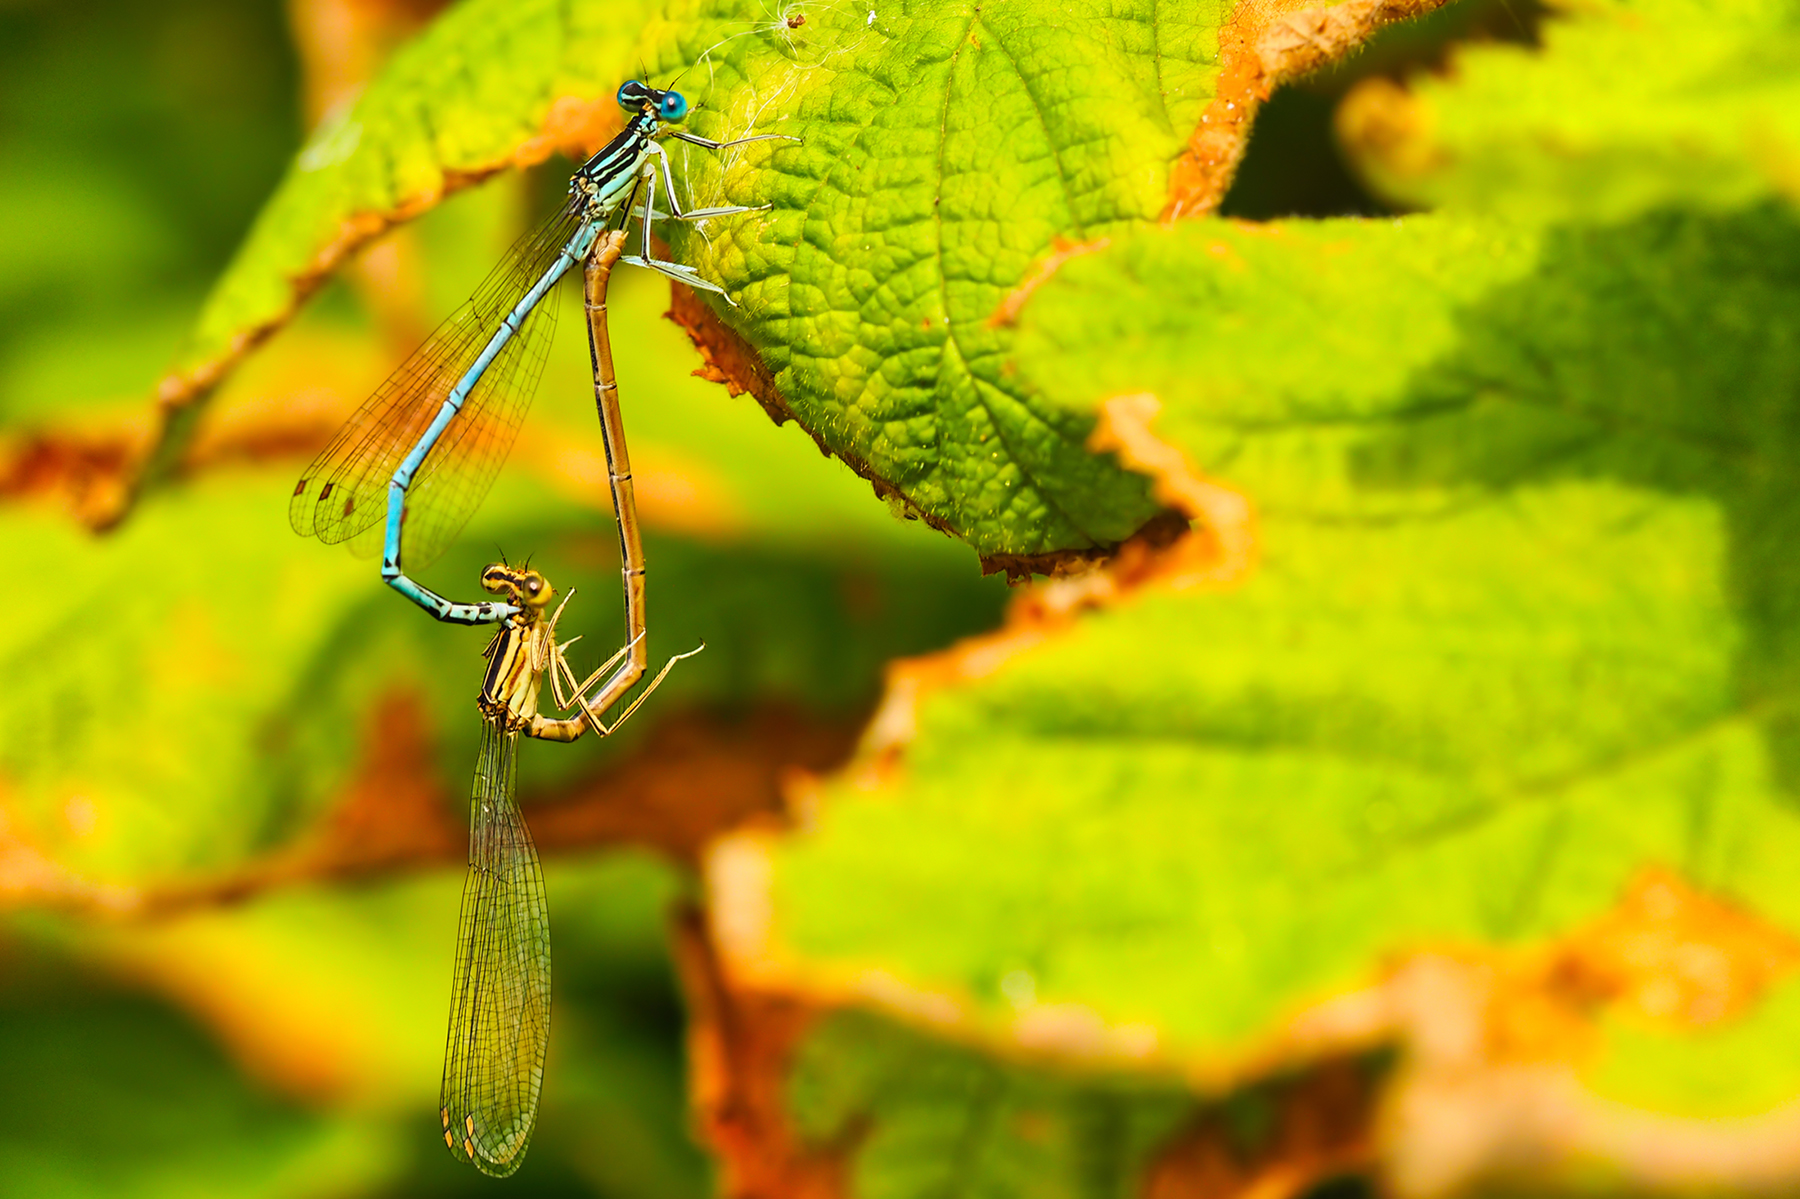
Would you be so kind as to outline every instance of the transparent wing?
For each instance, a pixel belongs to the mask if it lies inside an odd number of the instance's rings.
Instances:
[[[485,721],[472,795],[470,858],[461,911],[441,1098],[442,1131],[452,1155],[470,1161],[483,1172],[498,1177],[511,1174],[521,1164],[535,1124],[550,1018],[550,951],[547,913],[539,858],[515,802],[518,733],[503,731],[494,721]]]
[[[522,237],[475,291],[363,404],[300,478],[290,499],[290,523],[296,532],[332,544],[355,538],[384,521],[389,478],[441,409],[445,398],[471,367],[511,309],[546,272],[581,224],[572,206],[536,230]],[[556,324],[556,303],[540,302],[489,366],[419,472],[409,492],[403,551],[408,569],[424,568],[444,550],[486,495],[513,442],[538,383]]]

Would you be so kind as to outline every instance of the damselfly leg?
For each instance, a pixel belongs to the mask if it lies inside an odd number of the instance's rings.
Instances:
[[[677,197],[668,155],[660,145],[651,144],[649,153],[658,160],[670,211],[664,215],[655,210],[656,170],[646,159],[644,167],[645,195],[640,212],[642,231],[642,251],[640,255],[621,257],[623,262],[653,270],[698,289],[717,293],[735,308],[737,303],[722,288],[700,276],[694,268],[654,257],[651,242],[653,216],[662,216],[690,222],[743,213],[769,210],[773,205],[728,206],[683,210]],[[755,142],[779,140],[799,141],[789,135],[763,134],[719,142],[676,131],[671,137],[714,150],[721,150]]]
[[[565,712],[580,710],[586,716],[588,725],[602,736],[611,735],[637,710],[660,685],[675,663],[694,656],[704,649],[704,644],[669,659],[652,681],[609,726],[602,717],[607,706],[585,699],[585,693],[593,684],[612,670],[629,654],[635,655],[647,636],[647,630],[639,629],[635,636],[605,661],[585,680],[577,681],[566,657],[568,648],[583,638],[578,636],[555,646],[549,672],[554,700],[558,708]],[[572,588],[550,621],[551,641],[562,609],[575,594]]]

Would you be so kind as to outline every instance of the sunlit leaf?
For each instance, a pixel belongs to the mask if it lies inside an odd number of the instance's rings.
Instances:
[[[824,445],[905,506],[990,556],[1027,557],[1116,545],[1158,512],[1141,478],[1085,450],[1090,421],[1046,404],[1003,369],[1012,334],[995,311],[1061,240],[1083,240],[1153,222],[1172,204],[1171,177],[1226,69],[1254,58],[1271,78],[1313,64],[1316,50],[1254,40],[1291,6],[1234,18],[1223,5],[1185,11],[1100,4],[1059,10],[1051,23],[1030,3],[864,7],[802,0],[778,10],[734,0],[672,8],[639,42],[658,82],[680,77],[698,107],[689,127],[714,139],[771,131],[801,139],[726,152],[673,150],[688,205],[765,204],[774,211],[666,230],[677,256],[723,284],[743,307],[722,314],[760,356],[783,405]],[[631,24],[615,5],[465,4],[407,49],[342,121],[316,135],[210,300],[180,371],[165,382],[164,401],[178,412],[193,404],[243,350],[286,318],[298,298],[354,244],[433,201],[452,183],[610,130],[611,77],[624,69],[616,35]],[[1392,14],[1356,8],[1325,44],[1337,55]],[[1254,88],[1242,94],[1224,140],[1227,162],[1240,149]],[[187,429],[178,415],[158,452],[166,462]]]
[[[1486,46],[1462,49],[1448,76],[1413,78],[1405,91],[1384,83],[1368,84],[1343,112],[1341,124],[1356,155],[1382,189],[1407,203],[1533,219],[1587,214],[1622,220],[1669,203],[1730,211],[1777,196],[1800,201],[1800,34],[1791,5],[1775,0],[1711,4],[1683,0],[1573,5],[1544,22],[1542,48]]]
[[[1567,1043],[1497,997],[1470,1018],[1521,1033],[1487,1051],[1485,1066],[1549,1059],[1594,1074],[1605,1097],[1653,1113],[1766,1110],[1796,1097],[1786,1017],[1758,1021],[1766,1053],[1693,1089],[1690,1038],[1721,1040],[1800,959],[1792,706],[1800,664],[1790,632],[1800,587],[1790,554],[1800,369],[1800,222],[1766,207],[1734,216],[1659,215],[1615,227],[1535,230],[1425,218],[1148,231],[1067,263],[1023,310],[1017,373],[1070,407],[1146,392],[1162,407],[1152,429],[1196,473],[1254,498],[1259,561],[1231,586],[1155,587],[1067,627],[994,641],[984,670],[918,693],[897,767],[833,785],[796,836],[745,843],[717,859],[721,903],[769,922],[726,926],[726,949],[758,985],[897,1005],[1002,1044],[1175,1069],[1217,1085],[1257,1075],[1271,1055],[1310,1056],[1299,1028],[1435,953],[1524,977],[1514,1004],[1544,1003],[1585,1034]],[[1673,1181],[1684,1167],[1581,1138],[1602,1135],[1577,1123],[1521,1128],[1555,1153],[1604,1153]],[[1528,963],[1549,957],[1604,981],[1560,998]],[[1322,1044],[1426,1034],[1399,1015]],[[1682,944],[1721,963],[1703,979],[1684,972]],[[1726,1133],[1705,1167],[1730,1173]],[[958,678],[954,653],[920,677]]]

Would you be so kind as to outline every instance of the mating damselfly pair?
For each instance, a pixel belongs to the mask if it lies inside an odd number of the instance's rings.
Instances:
[[[518,241],[473,294],[375,391],[301,477],[289,504],[294,530],[333,543],[370,536],[382,517],[381,577],[441,622],[497,625],[476,705],[484,722],[472,792],[469,864],[459,925],[441,1105],[442,1134],[449,1150],[492,1175],[510,1175],[521,1162],[534,1126],[549,1026],[549,940],[541,867],[516,803],[516,753],[520,736],[570,742],[590,730],[605,736],[631,715],[682,656],[672,659],[610,727],[602,719],[647,672],[645,566],[606,317],[607,284],[616,261],[642,266],[731,301],[720,286],[652,253],[651,229],[658,216],[691,221],[763,210],[755,205],[682,209],[661,138],[673,138],[714,150],[793,137],[769,133],[716,142],[679,129],[689,110],[683,95],[633,80],[621,85],[616,98],[629,117],[623,130],[573,174],[566,205],[545,225]],[[481,585],[498,600],[454,602],[412,580],[404,565],[424,566],[441,554],[485,496],[516,435],[542,370],[556,315],[551,289],[578,262],[583,270],[594,384],[620,547],[626,626],[625,645],[584,680],[578,680],[555,636],[564,604],[548,608],[555,592],[540,572],[499,562],[483,571]],[[551,719],[538,712],[543,676],[549,674],[555,704],[572,717]],[[641,253],[623,254],[631,215],[641,218]],[[656,208],[659,174],[668,212]]]

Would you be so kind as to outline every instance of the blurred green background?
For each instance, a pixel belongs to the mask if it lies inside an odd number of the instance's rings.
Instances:
[[[292,536],[284,516],[291,481],[328,432],[565,186],[566,162],[466,193],[390,239],[327,291],[220,395],[186,470],[110,536],[91,537],[75,515],[151,427],[151,393],[205,294],[316,116],[431,7],[188,0],[167,4],[21,2],[0,6],[0,449],[6,462],[0,540],[33,577],[0,643],[9,688],[0,777],[0,1196],[452,1195],[494,1186],[441,1152],[435,1113],[482,633],[434,626],[380,588],[373,564]],[[689,376],[698,358],[662,313],[667,286],[621,272],[613,322],[650,553],[653,657],[708,642],[616,740],[527,748],[521,788],[545,848],[554,933],[555,1016],[541,1125],[513,1194],[673,1196],[710,1194],[709,1166],[688,1131],[681,1007],[667,949],[670,914],[692,900],[694,838],[773,802],[782,772],[840,761],[878,694],[883,663],[995,625],[1006,593],[962,547],[890,515],[848,471],[745,399]],[[497,553],[528,555],[560,586],[580,586],[570,617],[591,656],[617,640],[616,566],[578,316],[570,294],[554,356],[512,466],[456,550],[427,577],[459,596]]]
[[[181,345],[204,296],[309,131],[438,7],[427,0],[182,0],[158,5],[12,0],[0,7],[0,540],[28,569],[18,616],[1,633],[0,748],[0,1196],[413,1196],[475,1194],[496,1185],[441,1152],[435,1115],[483,632],[437,627],[381,588],[372,563],[291,535],[285,505],[295,476],[343,418],[564,190],[566,161],[464,192],[376,244],[235,374],[212,404],[184,466],[115,532],[96,538],[81,520],[116,498],[120,467],[152,432],[152,388]],[[521,790],[545,853],[555,951],[555,1014],[541,1120],[527,1164],[507,1185],[517,1195],[695,1196],[713,1193],[712,1167],[690,1131],[683,1003],[671,960],[671,921],[698,902],[694,856],[705,837],[772,815],[786,783],[843,763],[880,694],[886,664],[998,626],[1008,594],[965,547],[895,515],[803,432],[689,374],[698,364],[658,280],[622,271],[614,283],[614,337],[649,552],[652,659],[705,643],[618,738],[524,748]],[[1161,1144],[1195,1101],[1174,1082],[1120,1083],[998,1066],[979,1055],[855,1013],[827,1025],[800,1057],[792,1096],[801,1132],[830,1147],[862,1135],[860,1085],[918,1117],[881,1149],[899,1175],[933,1155],[905,1137],[921,1126],[960,1146],[991,1091],[1022,1087],[1011,1135],[1035,1148]],[[427,583],[460,598],[487,560],[529,554],[558,586],[580,588],[565,627],[584,633],[578,666],[619,641],[616,558],[576,298],[571,291],[538,401],[495,492]],[[1331,132],[1334,107],[1355,80],[1439,62],[1448,41],[1532,40],[1535,6],[1470,0],[1388,32],[1348,65],[1279,92],[1264,110],[1222,215],[1252,220],[1384,212],[1341,162]],[[1088,1194],[1134,1171],[1095,1151]],[[1073,1178],[1049,1149],[1021,1178]],[[1272,1103],[1254,1096],[1216,1118],[1231,1126]],[[944,1096],[973,1098],[964,1124]]]

